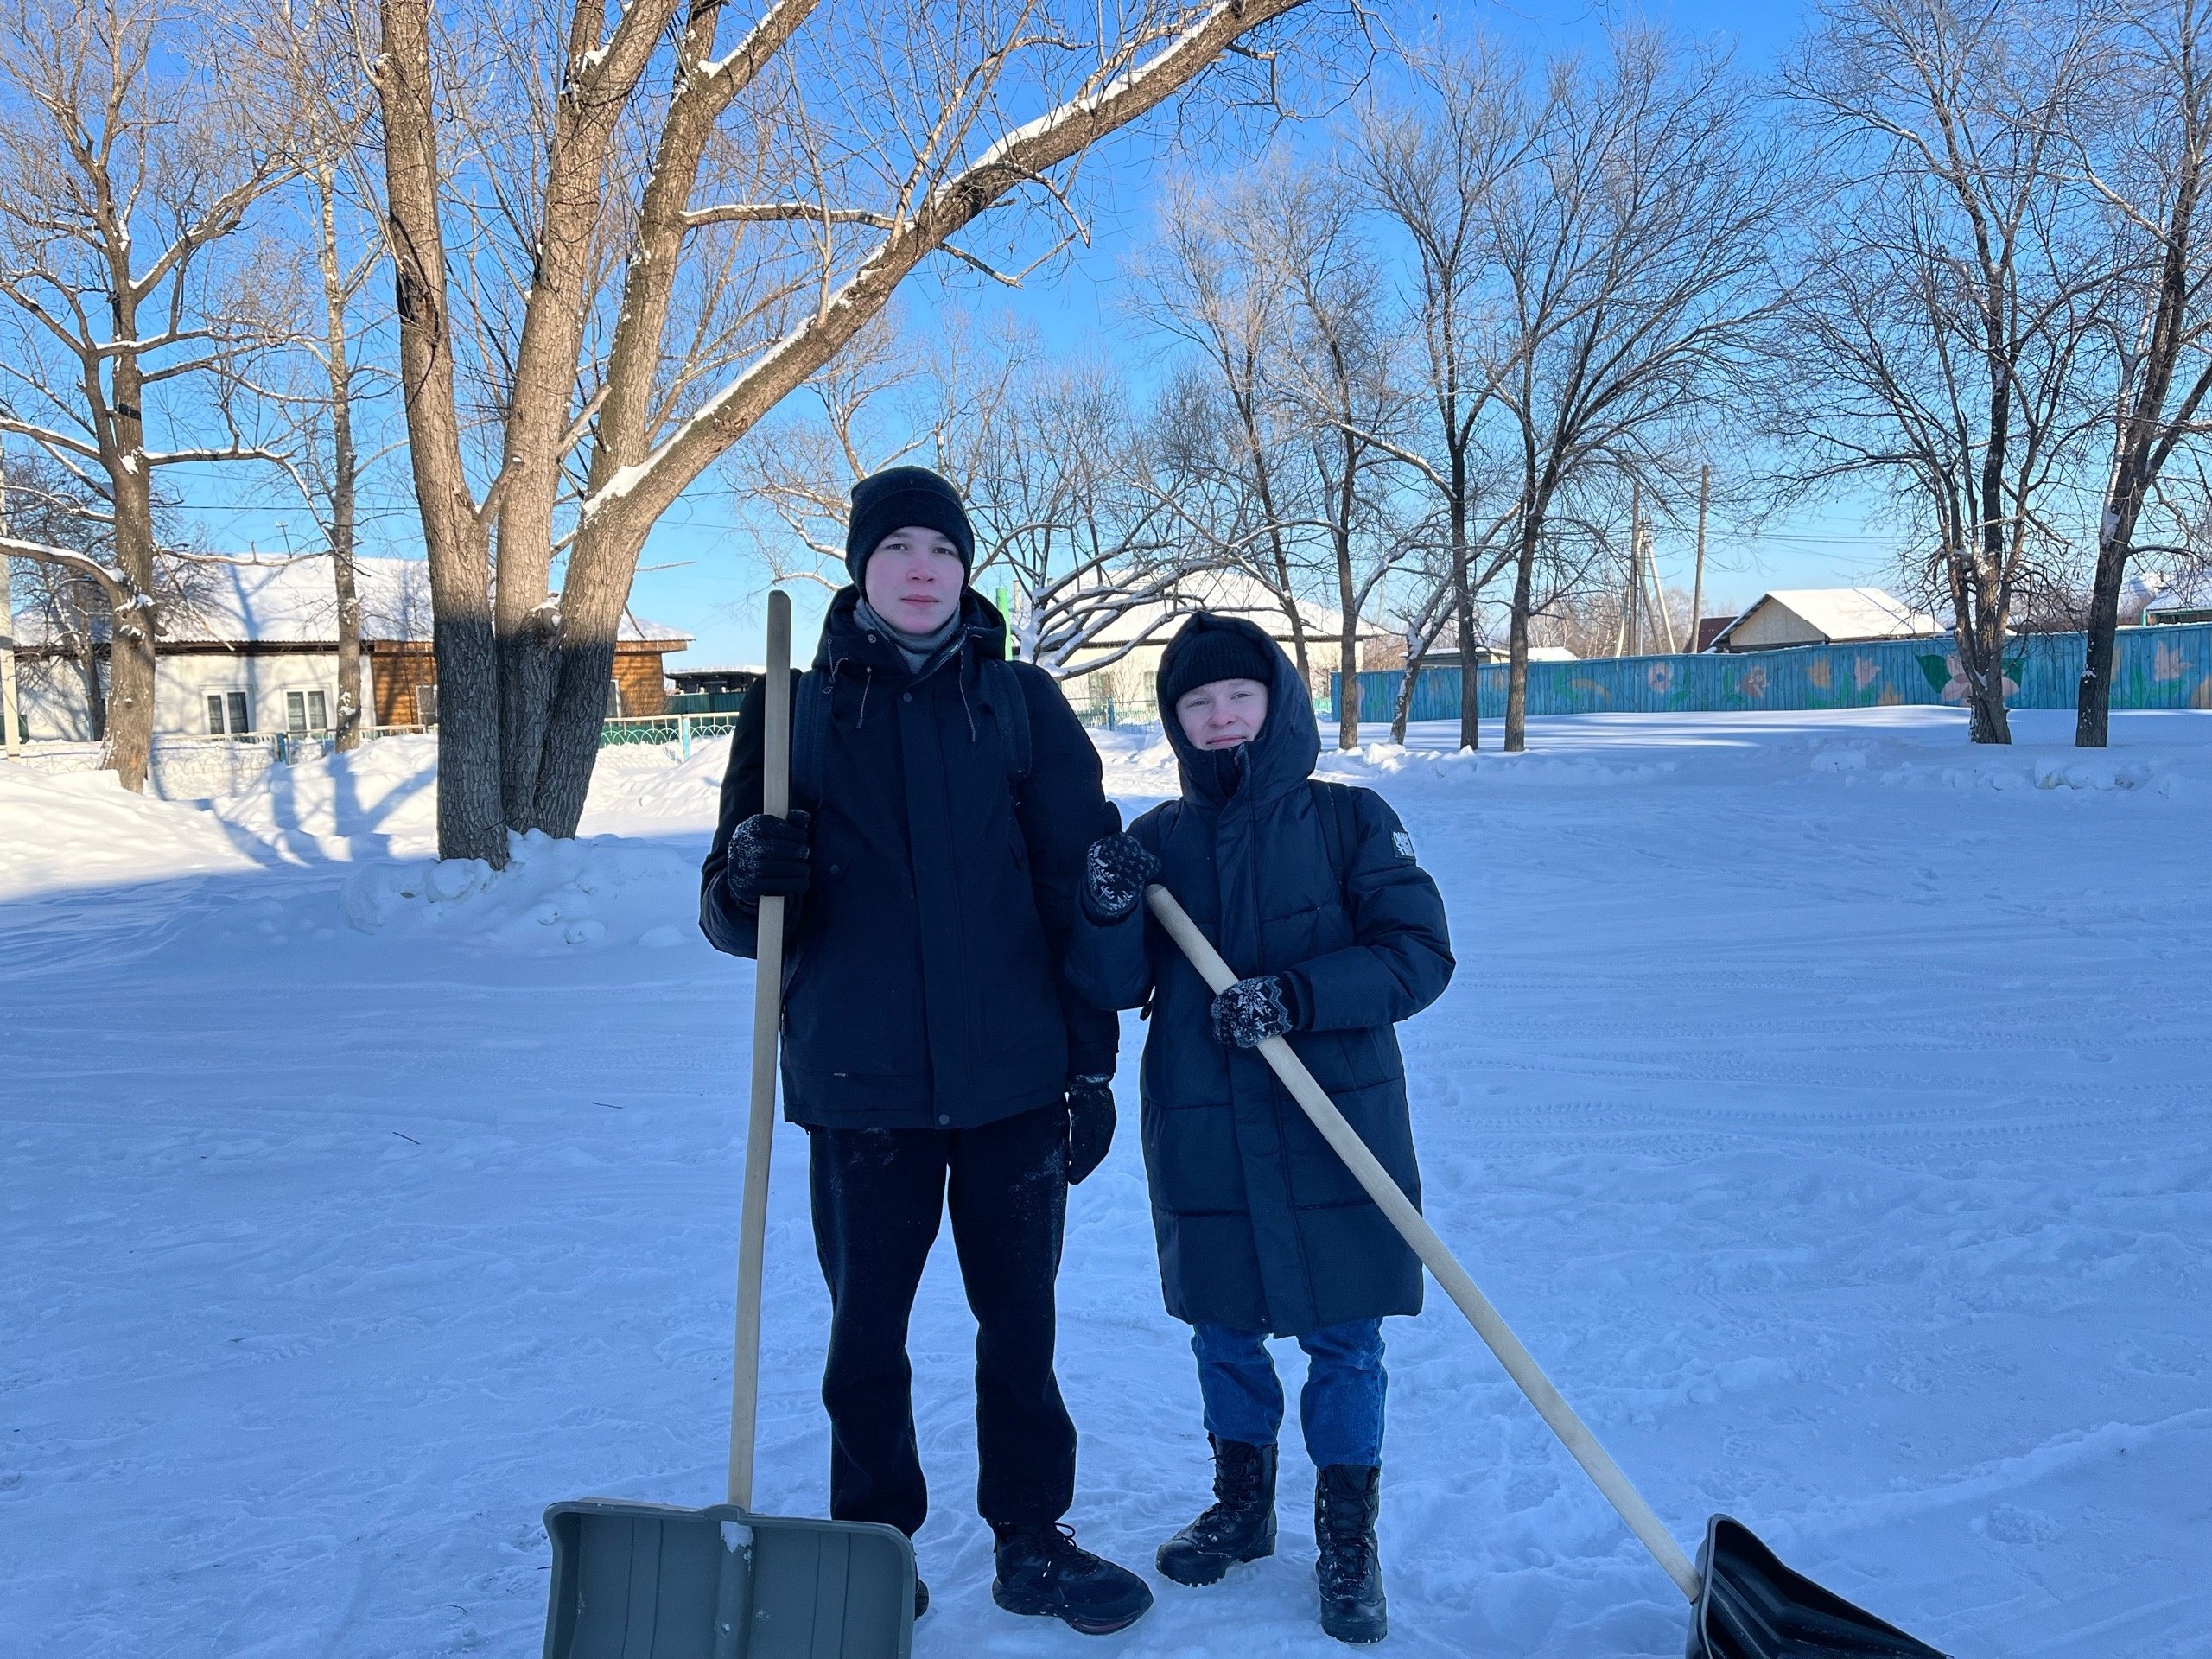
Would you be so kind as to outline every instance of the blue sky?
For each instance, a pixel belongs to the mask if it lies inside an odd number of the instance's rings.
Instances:
[[[1124,137],[1093,171],[1092,238],[1013,295],[961,273],[919,280],[902,297],[902,314],[909,328],[927,328],[939,304],[1007,308],[1023,317],[1055,351],[1121,359],[1138,378],[1152,371],[1147,347],[1131,346],[1131,327],[1118,305],[1123,265],[1148,237],[1153,205],[1149,149],[1141,137]],[[641,564],[683,566],[641,572],[632,602],[639,613],[692,631],[698,643],[679,664],[755,663],[762,655],[763,576],[739,522],[740,506],[724,486],[702,488],[658,529]],[[1767,588],[1890,583],[1893,544],[1871,531],[1856,508],[1812,509],[1749,537],[1717,527],[1709,539],[1706,611],[1712,613],[1746,604]],[[1395,26],[1419,33],[1486,31],[1539,53],[1593,42],[1605,22],[1632,15],[1618,8],[1534,3],[1408,8],[1394,14]],[[1724,3],[1637,13],[1728,43],[1740,65],[1757,73],[1772,68],[1798,34],[1805,13],[1800,5]],[[1690,586],[1691,539],[1662,533],[1656,543],[1662,573],[1671,585]],[[796,588],[799,651],[811,640],[822,595]]]
[[[910,283],[899,304],[906,327],[927,330],[947,304],[968,312],[1001,308],[1021,316],[1054,352],[1120,359],[1136,380],[1150,377],[1156,362],[1119,308],[1122,266],[1149,235],[1155,179],[1163,162],[1155,142],[1129,134],[1091,162],[1090,241],[1032,276],[1023,290],[1014,294],[961,271],[926,271]],[[711,472],[656,530],[644,554],[632,604],[638,614],[690,632],[697,642],[674,666],[752,663],[760,660],[765,574],[741,522],[742,505],[723,478]],[[1831,506],[1765,526],[1754,539],[1718,526],[1709,543],[1706,612],[1732,609],[1769,588],[1887,582],[1892,556],[1889,540],[1870,531],[1860,511]],[[1417,35],[1490,33],[1536,53],[1593,43],[1605,21],[1630,15],[1620,10],[1553,3],[1406,8],[1392,13],[1392,26]],[[1800,30],[1803,7],[1718,0],[1641,14],[1730,45],[1739,64],[1756,73],[1771,69]],[[315,539],[304,511],[203,514],[207,534],[228,547],[251,541],[265,550],[281,550],[288,538],[276,521],[289,517],[289,542],[304,547]],[[402,512],[365,527],[366,551],[414,553],[421,543],[410,518]],[[1656,543],[1662,575],[1671,585],[1689,586],[1690,538],[1662,533]],[[807,649],[823,595],[803,584],[797,590],[800,651]],[[1293,143],[1325,138],[1325,122],[1294,132]]]

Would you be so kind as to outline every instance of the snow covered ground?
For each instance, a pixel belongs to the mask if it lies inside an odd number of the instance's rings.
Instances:
[[[1406,1035],[1433,1219],[1686,1544],[1716,1509],[1750,1521],[1797,1567],[1963,1657],[2212,1656],[2212,906],[2204,880],[2212,715],[2121,715],[2113,750],[2077,757],[2061,715],[2024,715],[2013,751],[1973,752],[1950,710],[1540,721],[1528,757],[1447,755],[1441,730],[1327,764],[1395,801],[1451,901],[1459,977]],[[720,1495],[749,969],[713,955],[691,923],[721,754],[615,752],[603,762],[582,843],[532,844],[499,880],[430,865],[429,746],[394,739],[346,763],[295,766],[207,806],[125,798],[100,778],[0,771],[0,1650],[42,1656],[534,1656],[546,1589],[543,1504],[589,1493],[701,1504]],[[1685,1610],[1441,1297],[1421,1320],[1395,1322],[1383,1538],[1398,1654],[1652,1657],[1680,1653]],[[1161,1313],[1134,1135],[1071,1201],[1061,1371],[1084,1441],[1076,1523],[1084,1541],[1136,1566],[1203,1502],[1207,1465],[1184,1333]],[[990,1606],[987,1535],[971,1513],[970,1322],[941,1247],[912,1332],[922,1440],[938,1505],[918,1546],[938,1604],[917,1632],[918,1655],[1341,1653],[1311,1624],[1309,1471],[1287,1445],[1282,1553],[1205,1592],[1160,1583],[1157,1611],[1125,1637],[1096,1642]],[[827,1435],[814,1395],[825,1309],[804,1218],[804,1136],[785,1128],[777,1150],[764,1378],[763,1509],[821,1511]],[[1173,786],[1156,738],[1104,736],[1112,786],[1134,808]]]

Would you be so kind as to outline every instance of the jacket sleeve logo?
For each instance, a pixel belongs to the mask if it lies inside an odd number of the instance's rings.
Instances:
[[[1415,860],[1415,851],[1413,839],[1408,832],[1402,829],[1393,832],[1393,844],[1398,855],[1409,861]]]

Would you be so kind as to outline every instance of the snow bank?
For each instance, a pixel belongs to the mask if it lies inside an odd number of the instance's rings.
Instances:
[[[633,943],[649,949],[673,948],[698,941],[696,927],[684,927],[683,919],[696,913],[699,877],[696,853],[609,835],[560,841],[535,832],[511,838],[510,862],[502,872],[477,859],[371,863],[346,882],[340,899],[346,923],[357,931],[435,935],[482,948],[550,953],[568,948]]]
[[[110,771],[54,774],[0,761],[0,900],[44,891],[140,883],[191,871],[246,868],[258,861],[254,837],[232,836],[219,819],[200,809],[129,793]]]

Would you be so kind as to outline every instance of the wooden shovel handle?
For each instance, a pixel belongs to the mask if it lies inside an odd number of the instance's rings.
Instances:
[[[1281,1036],[1259,1044],[1259,1051],[1347,1167],[1456,1304],[1547,1423],[1633,1532],[1694,1605],[1703,1590],[1700,1576],[1642,1497],[1567,1402],[1475,1283]],[[1151,912],[1217,995],[1236,983],[1238,978],[1169,892],[1156,884],[1145,889]]]
[[[757,1421],[760,1333],[765,1242],[776,1092],[785,899],[779,896],[762,896],[758,902],[750,1104],[745,1154],[738,1270],[728,1502],[744,1510],[752,1508]],[[764,688],[763,813],[780,817],[788,814],[791,714],[791,603],[786,593],[772,589],[767,600],[767,664]]]

